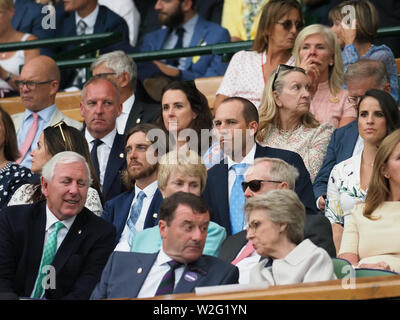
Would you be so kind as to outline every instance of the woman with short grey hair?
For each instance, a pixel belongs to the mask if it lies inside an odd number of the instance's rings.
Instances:
[[[294,191],[285,189],[272,190],[265,194],[253,197],[247,200],[244,208],[248,221],[247,239],[252,241],[255,249],[260,256],[265,257],[254,268],[250,274],[250,283],[256,283],[263,281],[271,285],[279,285],[331,280],[335,279],[332,261],[327,252],[314,244],[308,239],[304,240],[305,208]]]

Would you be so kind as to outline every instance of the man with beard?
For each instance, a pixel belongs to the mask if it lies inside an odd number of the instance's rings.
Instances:
[[[130,191],[125,192],[106,203],[102,216],[106,220],[114,224],[117,230],[116,245],[115,251],[131,251],[134,237],[136,233],[144,229],[155,226],[158,221],[158,213],[163,198],[157,183],[158,163],[157,158],[162,155],[164,148],[155,149],[156,136],[152,140],[149,134],[150,130],[160,130],[155,125],[149,124],[140,124],[131,129],[127,135],[125,151],[126,155],[127,167],[123,174],[123,180],[126,186],[130,188]]]
[[[122,107],[119,90],[115,82],[104,77],[92,77],[85,85],[82,92],[82,100],[80,106],[81,114],[84,119],[86,127],[84,134],[90,148],[92,161],[101,185],[102,191],[106,201],[118,195],[126,190],[121,180],[120,173],[125,169],[126,165],[124,152],[125,144],[124,136],[117,133],[116,126],[116,120],[122,111]]]
[[[205,20],[198,15],[195,10],[196,0],[158,0],[155,5],[155,10],[158,11],[158,18],[161,24],[166,27],[159,29],[144,36],[143,42],[140,48],[140,52],[156,51],[164,49],[174,49],[209,45],[224,42],[230,42],[230,36],[227,30],[216,24]],[[187,80],[193,80],[200,77],[223,76],[226,70],[228,64],[222,62],[221,56],[213,55],[200,56],[176,58],[139,64],[139,78],[143,83],[146,90],[154,100],[160,101],[162,87],[172,79]]]

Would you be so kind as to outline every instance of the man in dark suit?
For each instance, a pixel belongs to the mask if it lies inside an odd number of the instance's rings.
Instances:
[[[333,167],[337,164],[363,151],[363,141],[358,132],[358,122],[356,120],[341,128],[336,129],[332,135],[328,146],[326,155],[320,170],[317,175],[313,185],[313,190],[317,202],[317,206],[321,211],[325,211],[325,200],[327,189],[328,180]],[[348,91],[349,96],[356,109],[361,97],[370,89],[380,89],[390,93],[390,84],[388,75],[384,64],[378,60],[372,60],[362,59],[357,62],[349,66],[345,74],[345,81]]]
[[[263,194],[275,189],[295,189],[295,182],[298,176],[298,170],[281,159],[273,158],[256,158],[254,164],[248,171],[246,175],[243,188],[245,188],[244,194],[246,199]],[[244,250],[248,244],[246,237],[247,230],[244,230],[236,234],[228,237],[221,246],[219,257],[225,261],[231,262],[239,267],[240,273],[239,283],[248,283],[249,277],[249,273],[252,267],[259,262],[260,256],[255,252],[253,247],[250,247],[251,250]],[[336,257],[336,252],[332,237],[332,230],[328,219],[321,215],[307,214],[304,229],[304,238],[308,238],[316,245],[325,249],[332,257]]]
[[[228,235],[233,234],[243,229],[243,212],[240,208],[234,214],[230,204],[230,200],[232,193],[234,182],[239,176],[235,171],[235,166],[240,165],[252,165],[255,158],[265,157],[280,158],[284,160],[298,169],[300,174],[296,184],[295,191],[307,209],[307,213],[317,213],[309,174],[301,157],[295,152],[279,149],[267,147],[263,147],[256,143],[254,139],[258,128],[258,112],[255,106],[251,102],[246,99],[237,97],[226,98],[216,111],[214,122],[218,139],[224,153],[225,158],[220,163],[213,166],[208,172],[207,182],[203,197],[210,206],[212,214],[211,220],[223,226],[227,231]],[[232,218],[238,217],[242,222],[235,230],[232,230]],[[244,198],[243,192],[235,198],[242,197],[244,205]]]
[[[136,93],[137,79],[137,66],[133,59],[122,51],[114,51],[102,55],[93,62],[90,68],[94,76],[105,76],[115,81],[120,91],[122,107],[122,113],[117,119],[117,130],[119,134],[126,134],[131,128],[140,123],[154,123],[161,113],[161,108],[160,104],[149,104],[142,101],[140,99]]]
[[[158,19],[165,28],[161,28],[144,36],[142,44],[140,48],[140,52],[157,51],[163,49],[174,49],[209,45],[224,42],[230,42],[230,36],[228,31],[219,25],[205,20],[196,13],[195,8],[196,0],[173,0],[169,1],[157,1],[155,8],[158,12]],[[224,75],[227,67],[227,63],[223,63],[220,55],[202,55],[204,56],[187,57],[142,63],[138,63],[139,69],[139,77],[147,91],[154,100],[160,101],[162,87],[172,79],[191,80],[202,77],[220,76]]]
[[[88,299],[93,289],[100,278],[102,270],[113,248],[115,236],[115,228],[84,207],[90,180],[90,171],[85,159],[79,154],[67,151],[56,154],[43,168],[41,180],[41,187],[47,201],[32,204],[6,207],[0,213],[0,292],[13,292],[21,297],[43,298],[50,299]]]
[[[150,254],[133,252],[121,252],[115,251],[110,257],[104,270],[100,281],[91,295],[91,299],[118,298],[122,297],[141,298],[162,295],[193,292],[196,287],[237,283],[239,274],[237,267],[212,256],[202,255],[210,219],[209,209],[206,203],[198,196],[182,192],[178,192],[164,200],[160,208],[160,219],[158,223],[162,241],[162,246],[159,252]]]
[[[116,242],[118,251],[130,251],[132,246],[134,235],[138,232],[144,229],[157,225],[159,208],[163,198],[158,186],[157,181],[158,165],[157,158],[163,154],[161,146],[157,151],[153,145],[155,138],[150,138],[151,131],[162,131],[153,124],[140,124],[131,129],[127,135],[125,151],[126,155],[127,167],[123,174],[123,181],[129,190],[123,193],[106,203],[103,212],[102,217],[116,226],[117,232]]]
[[[99,178],[105,200],[108,200],[118,195],[126,190],[121,180],[120,174],[126,167],[124,148],[125,148],[125,140],[124,136],[117,133],[116,126],[116,119],[121,114],[122,106],[120,99],[119,90],[114,81],[103,77],[92,77],[85,85],[82,92],[82,99],[80,107],[81,114],[84,119],[86,127],[85,132],[85,137],[88,143],[93,163]]]

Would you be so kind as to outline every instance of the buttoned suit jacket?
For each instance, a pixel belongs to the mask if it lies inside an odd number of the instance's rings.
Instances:
[[[313,185],[313,189],[316,200],[325,192],[327,191],[327,186],[330,174],[335,165],[351,157],[352,157],[355,146],[359,135],[358,128],[358,122],[356,120],[345,126],[337,129],[333,133],[327,148],[327,152],[320,170],[317,175]]]
[[[70,118],[66,116],[57,108],[56,108],[49,121],[48,126],[52,126],[60,122],[60,121],[64,121],[67,125],[74,127],[79,130],[81,130],[83,126],[84,125],[80,122],[76,120]],[[20,128],[21,127],[24,116],[24,112],[23,112],[11,115],[16,131],[17,133]]]
[[[184,68],[181,71],[181,80],[191,80],[202,77],[222,76],[225,72],[228,64],[222,62],[220,55],[202,55],[197,62],[194,57],[187,57]],[[199,16],[189,47],[194,47],[207,44],[208,45],[226,42],[230,42],[230,36],[228,31],[219,25],[205,20]],[[140,48],[140,52],[156,51],[161,50],[168,36],[169,32],[169,28],[162,28],[144,36],[143,42]],[[152,76],[161,71],[152,63],[138,63],[138,76],[141,81]]]
[[[111,223],[116,227],[117,232],[116,241],[117,245],[124,229],[129,215],[132,202],[135,196],[135,191],[134,189],[131,191],[127,191],[123,193],[111,200],[106,202],[104,208],[102,215],[102,218]],[[161,192],[157,189],[151,202],[145,218],[144,229],[152,227],[158,224],[158,217],[159,209],[163,199]]]
[[[45,299],[88,299],[96,284],[100,278],[102,270],[110,254],[114,248],[115,234],[114,226],[103,220],[84,207],[81,212],[77,215],[63,242],[57,251],[52,264],[56,270],[55,289],[46,289],[45,294]],[[29,297],[33,290],[41,261],[44,242],[46,222],[46,201],[32,204],[6,207],[0,212],[0,292],[13,292],[22,297]]]
[[[91,295],[91,299],[118,298],[126,297],[135,298],[139,293],[157,257],[158,252],[152,254],[132,252],[122,252],[114,251],[110,257],[104,270],[100,281]],[[202,255],[197,261],[186,266],[181,278],[177,284],[173,292],[174,294],[194,292],[195,287],[220,285],[238,283],[239,270],[236,267],[215,257]]]
[[[326,217],[321,215],[310,214],[306,216],[304,231],[304,238],[309,239],[317,246],[326,250],[331,257],[336,257],[336,252],[333,240],[331,225],[329,221]],[[248,241],[246,237],[247,233],[245,229],[240,232],[230,236],[222,243],[218,258],[231,263],[236,258],[242,248],[246,245]]]
[[[127,134],[131,128],[140,123],[154,123],[161,114],[161,104],[151,104],[140,101],[135,96],[135,100],[128,117],[126,124],[124,133]]]
[[[230,221],[229,208],[228,173],[228,166],[223,159],[220,163],[215,165],[208,170],[206,187],[202,195],[203,199],[207,202],[211,209],[211,220],[226,228],[228,235],[232,234]],[[299,172],[299,176],[296,182],[295,191],[306,208],[308,214],[318,214],[314,198],[309,172],[308,172],[300,155],[294,152],[286,150],[266,147],[256,144],[255,158],[265,157],[278,158],[283,160],[297,168]]]

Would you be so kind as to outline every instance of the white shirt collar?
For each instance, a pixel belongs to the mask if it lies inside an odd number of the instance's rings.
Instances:
[[[51,211],[46,202],[46,229],[44,230],[48,231],[52,225],[53,226],[56,223],[60,221]],[[72,217],[61,221],[65,227],[69,230],[73,223],[76,217],[77,216],[74,216]]]
[[[256,144],[255,142],[252,148],[248,153],[241,161],[240,163],[245,163],[249,165],[249,166],[253,164],[254,163],[254,159],[256,148]],[[228,169],[229,169],[235,164],[237,164],[237,162],[235,162],[229,157],[227,157],[228,161]]]
[[[137,196],[140,191],[143,191],[146,195],[147,198],[152,197],[155,193],[158,187],[158,183],[156,179],[155,181],[150,184],[143,189],[144,190],[140,189],[135,183],[135,196]]]
[[[87,16],[85,18],[81,18],[78,14],[76,10],[75,13],[75,21],[76,25],[81,20],[82,20],[86,23],[88,28],[94,29],[94,27],[97,17],[99,10],[99,5],[97,5],[95,9]]]
[[[109,148],[113,148],[112,147],[117,131],[115,127],[112,131],[102,138],[100,140],[104,142]],[[89,133],[89,132],[87,128],[86,127],[85,133],[85,137],[87,141],[91,142],[96,139]]]
[[[161,246],[159,253],[155,262],[155,265],[160,266],[164,264],[165,264],[173,259],[166,254]]]
[[[135,101],[135,96],[133,93],[122,105],[122,113],[127,114],[129,114],[133,105]]]

